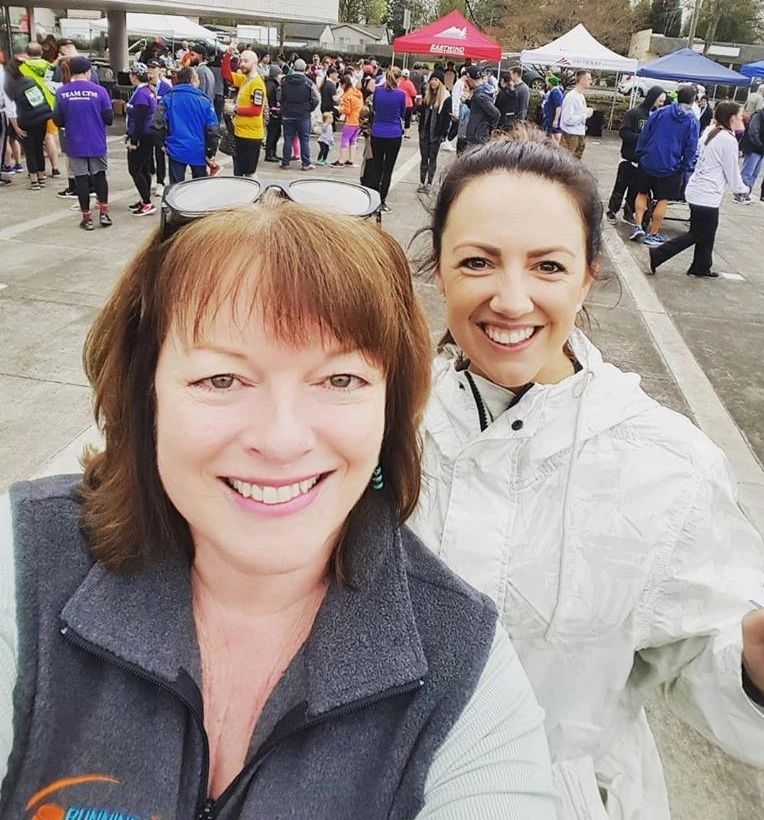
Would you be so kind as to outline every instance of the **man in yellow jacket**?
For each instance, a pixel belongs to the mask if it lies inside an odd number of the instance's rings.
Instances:
[[[264,119],[267,106],[267,97],[265,83],[258,71],[258,57],[252,50],[245,50],[240,55],[238,70],[232,74],[233,82],[238,91],[234,111],[234,135],[236,150],[234,161],[234,172],[236,176],[254,177],[257,167],[261,148],[265,133]]]

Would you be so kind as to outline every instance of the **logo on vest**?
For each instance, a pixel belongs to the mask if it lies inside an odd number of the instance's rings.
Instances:
[[[120,780],[114,776],[99,774],[92,774],[65,778],[55,781],[37,792],[31,797],[26,806],[27,812],[31,812],[29,820],[161,820],[158,814],[153,814],[149,817],[137,815],[109,808],[71,805],[63,805],[57,802],[42,802],[54,793],[83,784],[100,783],[119,784]]]

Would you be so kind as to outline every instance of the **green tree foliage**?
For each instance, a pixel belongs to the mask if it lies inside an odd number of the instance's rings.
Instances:
[[[650,28],[652,28],[652,0],[639,0],[633,8],[634,19],[633,20],[633,29],[635,32]]]
[[[758,0],[705,0],[698,23],[697,36],[705,41],[709,45],[714,42],[757,43],[763,35],[761,14],[762,6]]]
[[[627,52],[634,23],[634,13],[628,0],[536,0],[505,0],[505,8],[500,23],[489,31],[510,51],[519,51],[525,48],[536,48],[564,34],[582,21],[594,37],[611,49],[622,54]]]
[[[674,37],[680,36],[681,30],[681,22],[682,12],[680,0],[653,0],[651,12],[651,27],[654,33]]]
[[[338,13],[338,21],[343,22],[374,25],[379,24],[386,18],[388,5],[387,0],[339,0]]]

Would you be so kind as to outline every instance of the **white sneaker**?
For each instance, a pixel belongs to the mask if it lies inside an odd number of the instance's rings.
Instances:
[[[442,145],[443,150],[453,152],[456,150],[455,146],[452,142],[445,140]]]
[[[163,194],[165,185],[157,183],[154,187],[153,192],[153,196],[157,197],[161,197]]]

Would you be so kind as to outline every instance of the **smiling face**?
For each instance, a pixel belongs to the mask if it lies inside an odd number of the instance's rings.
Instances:
[[[573,372],[564,348],[592,281],[586,260],[586,233],[576,202],[563,187],[534,174],[497,171],[476,178],[466,185],[452,204],[443,231],[437,278],[439,287],[446,300],[447,325],[453,337],[471,363],[470,369],[504,387],[515,388],[532,382],[555,383]]]
[[[157,458],[158,469],[166,494],[189,525],[197,556],[214,554],[216,561],[257,574],[279,574],[327,564],[344,521],[366,488],[379,456],[384,429],[386,382],[383,372],[358,351],[345,351],[316,333],[297,349],[279,340],[258,315],[243,306],[223,305],[196,342],[174,330],[162,345],[155,375]]]

